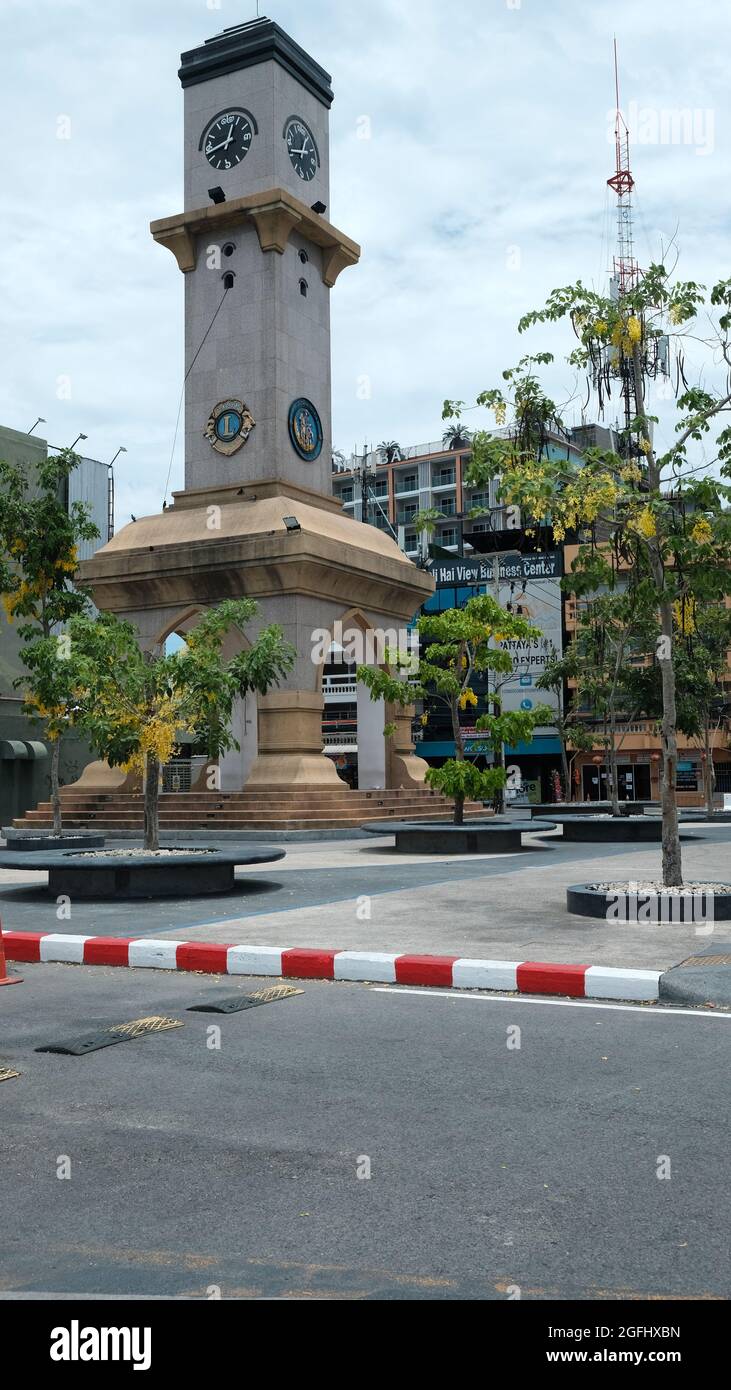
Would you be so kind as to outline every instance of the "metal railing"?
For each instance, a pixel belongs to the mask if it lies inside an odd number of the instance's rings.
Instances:
[[[199,776],[201,769],[208,764],[209,760],[206,756],[195,756],[190,759],[174,759],[163,766],[162,773],[162,791],[168,793],[189,792]]]

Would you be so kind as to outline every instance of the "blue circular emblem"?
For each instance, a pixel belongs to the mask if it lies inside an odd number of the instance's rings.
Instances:
[[[236,438],[242,428],[243,421],[241,413],[237,410],[228,408],[218,417],[215,423],[215,432],[218,439],[224,442],[229,442]]]
[[[313,461],[320,455],[323,444],[323,430],[319,415],[314,405],[306,398],[299,398],[292,403],[289,412],[289,431],[292,445],[301,458],[308,461]]]

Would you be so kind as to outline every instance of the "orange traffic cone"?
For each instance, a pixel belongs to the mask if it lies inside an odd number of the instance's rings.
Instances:
[[[7,973],[5,953],[2,932],[2,926],[0,921],[0,987],[4,985],[11,985],[22,982],[22,978],[18,976],[9,977]]]

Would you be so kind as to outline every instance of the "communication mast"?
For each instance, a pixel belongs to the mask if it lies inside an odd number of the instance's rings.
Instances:
[[[614,258],[614,275],[612,285],[612,297],[620,300],[638,285],[640,274],[639,267],[634,255],[632,215],[632,193],[635,183],[630,167],[629,144],[629,131],[620,107],[617,43],[615,37],[614,44],[615,89],[616,98],[615,119],[615,173],[607,180],[608,186],[614,190],[617,196],[617,253]]]
[[[617,204],[617,249],[613,261],[614,272],[610,284],[610,296],[621,306],[627,295],[637,287],[640,277],[639,266],[634,254],[632,196],[635,183],[630,167],[629,130],[620,107],[617,42],[615,37],[614,44],[615,96],[615,173],[606,181],[616,194]],[[609,351],[611,373],[620,379],[624,418],[623,453],[629,456],[631,451],[630,423],[637,416],[636,394],[631,360],[616,346]]]

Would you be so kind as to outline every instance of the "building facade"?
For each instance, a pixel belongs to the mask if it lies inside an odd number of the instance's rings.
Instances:
[[[6,825],[48,797],[50,789],[50,759],[41,724],[30,721],[22,714],[22,691],[13,684],[23,675],[22,643],[14,626],[0,610],[0,825]],[[68,510],[77,501],[84,503],[100,533],[98,540],[82,542],[79,548],[79,559],[86,560],[107,541],[109,528],[109,481],[107,465],[91,458],[83,458],[70,476],[62,500]],[[45,439],[0,426],[0,458],[10,463],[23,465],[32,479],[34,469],[47,457],[50,447]],[[74,781],[93,757],[87,745],[72,732],[61,743],[60,777],[63,785]]]
[[[552,704],[555,696],[535,690],[535,682],[551,653],[560,656],[577,631],[578,612],[575,599],[562,583],[579,551],[577,544],[564,544],[545,551],[512,518],[510,527],[500,501],[498,480],[483,489],[469,488],[465,475],[471,456],[468,442],[455,450],[438,441],[421,446],[383,448],[347,459],[337,454],[333,463],[333,492],[345,511],[394,536],[409,556],[428,566],[436,581],[436,593],[422,606],[425,613],[460,607],[479,593],[493,593],[505,607],[525,616],[541,633],[528,651],[516,652],[512,677],[501,683],[500,694],[504,709],[530,709],[535,703]],[[655,720],[627,716],[619,722],[619,798],[660,800],[661,748]],[[324,743],[347,777],[357,776],[358,746],[355,672],[341,673],[325,691]],[[555,774],[561,771],[561,750],[555,726],[537,729],[531,744],[505,750],[507,762],[520,771],[520,801],[554,800]],[[610,776],[598,721],[588,708],[581,715],[589,731],[596,730],[596,745],[572,761],[574,799],[607,799]],[[703,805],[708,754],[700,744],[679,734],[678,803],[682,806]],[[420,755],[435,766],[454,756],[454,742],[446,713],[430,710],[426,725],[415,723],[414,736]],[[617,448],[613,430],[589,423],[549,442],[549,450],[580,465],[585,448]],[[731,718],[722,715],[710,738],[717,801],[731,793]],[[475,719],[490,707],[490,683],[476,680],[477,705],[460,716],[467,751],[478,749]],[[417,534],[412,518],[424,511],[442,512],[432,536]],[[727,679],[722,685],[731,711],[731,652]],[[564,706],[573,696],[568,685],[563,692]],[[485,517],[469,516],[480,507],[487,510]],[[494,551],[503,552],[496,569]]]

